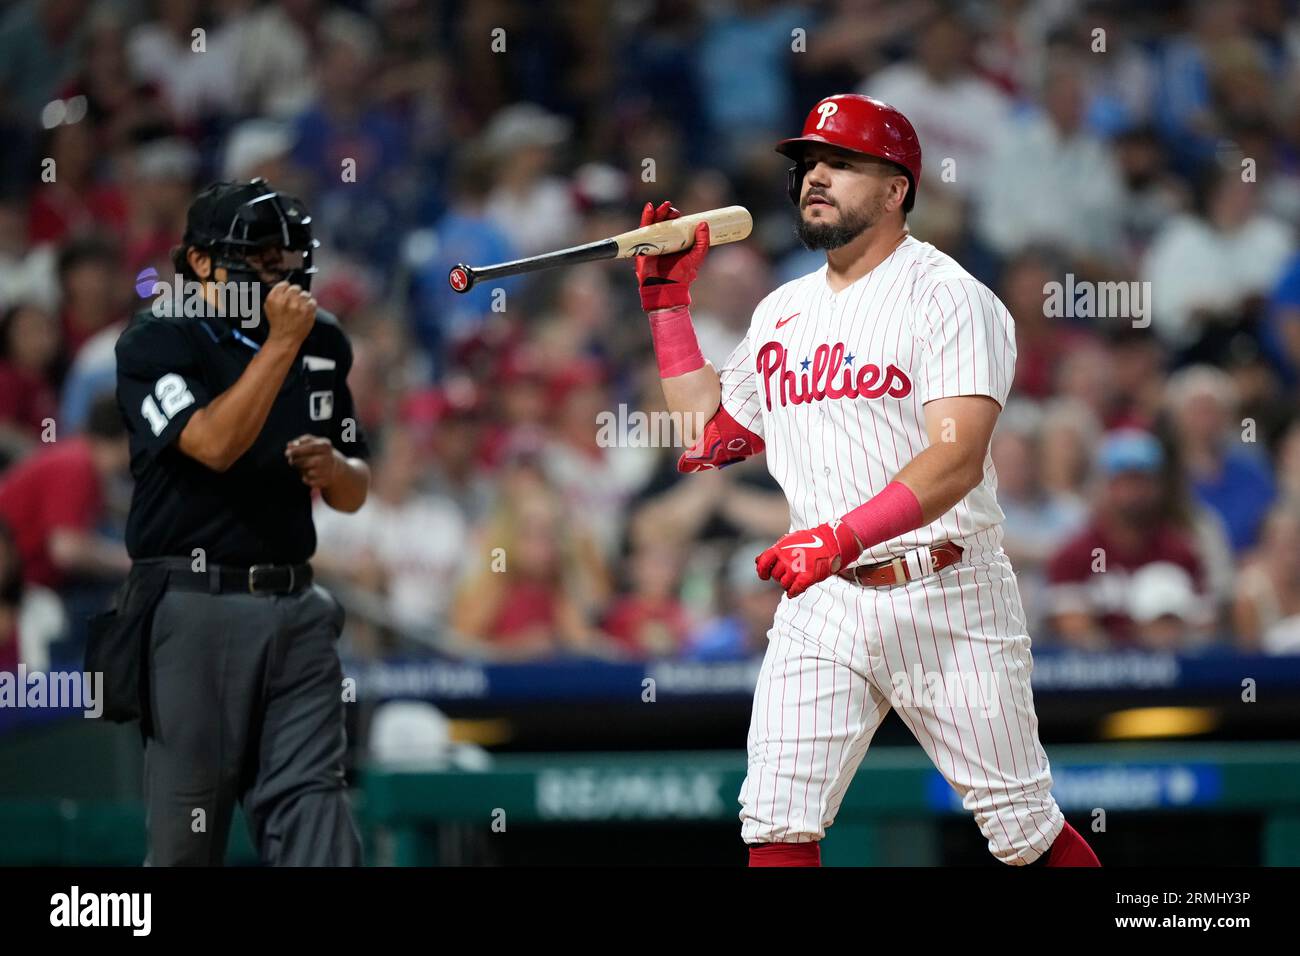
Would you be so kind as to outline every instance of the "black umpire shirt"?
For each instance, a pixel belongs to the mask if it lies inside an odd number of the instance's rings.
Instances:
[[[285,459],[285,445],[305,432],[328,438],[345,457],[369,458],[369,451],[346,382],[353,358],[349,342],[333,316],[318,309],[314,326],[308,334],[253,445],[226,472],[218,473],[178,450],[178,437],[192,415],[234,384],[261,346],[235,324],[217,317],[157,317],[149,310],[140,311],[116,342],[117,400],[129,430],[134,493],[126,529],[126,544],[131,558],[192,557],[200,547],[208,563],[236,565],[301,563],[315,552],[316,536],[311,516],[311,490]]]

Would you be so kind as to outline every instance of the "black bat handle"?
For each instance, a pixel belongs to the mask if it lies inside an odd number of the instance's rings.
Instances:
[[[467,293],[478,277],[472,268],[462,263],[459,263],[450,270],[448,280],[452,289],[459,293]]]
[[[448,280],[452,289],[459,293],[467,293],[479,280],[488,280],[555,267],[561,265],[615,258],[618,254],[618,243],[611,238],[548,253],[507,262],[474,268],[461,263],[450,269]]]

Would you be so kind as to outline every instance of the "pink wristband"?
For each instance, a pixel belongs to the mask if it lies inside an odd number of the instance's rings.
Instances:
[[[885,541],[922,526],[924,522],[922,509],[914,492],[904,484],[892,480],[882,491],[867,502],[844,515],[842,519],[854,532],[865,550]]]
[[[655,353],[661,378],[675,377],[703,367],[705,363],[695,332],[688,307],[680,306],[675,308],[654,311],[648,314]]]

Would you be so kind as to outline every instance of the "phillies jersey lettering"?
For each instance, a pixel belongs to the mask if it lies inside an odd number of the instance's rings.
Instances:
[[[786,366],[787,350],[778,342],[768,342],[759,349],[755,366],[764,383],[766,407],[770,411],[773,406],[773,378],[779,382],[779,405],[828,399],[857,398],[877,399],[885,395],[895,398],[905,398],[912,390],[911,380],[904,371],[891,363],[883,373],[879,365],[864,363],[855,371],[853,365],[856,357],[841,341],[832,347],[824,343],[817,346],[812,359],[804,358],[800,365],[804,372],[798,377]]]
[[[809,528],[836,518],[877,495],[894,476],[930,443],[923,405],[936,398],[984,394],[1004,405],[1014,373],[1015,352],[1013,320],[1002,303],[949,256],[909,235],[878,267],[836,294],[827,286],[826,267],[781,286],[758,304],[747,333],[720,370],[723,406],[735,420],[764,439],[769,469],[789,499],[792,528]],[[875,563],[920,547],[988,532],[999,538],[1003,515],[995,499],[996,481],[990,457],[986,455],[983,481],[949,512],[928,525],[866,551],[856,563]]]

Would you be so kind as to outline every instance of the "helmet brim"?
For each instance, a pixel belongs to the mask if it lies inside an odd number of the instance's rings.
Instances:
[[[810,134],[804,136],[786,139],[779,142],[774,147],[776,151],[793,159],[799,159],[804,148],[809,145],[825,145],[851,153],[860,152],[848,148],[840,144],[831,141],[817,134]]]

